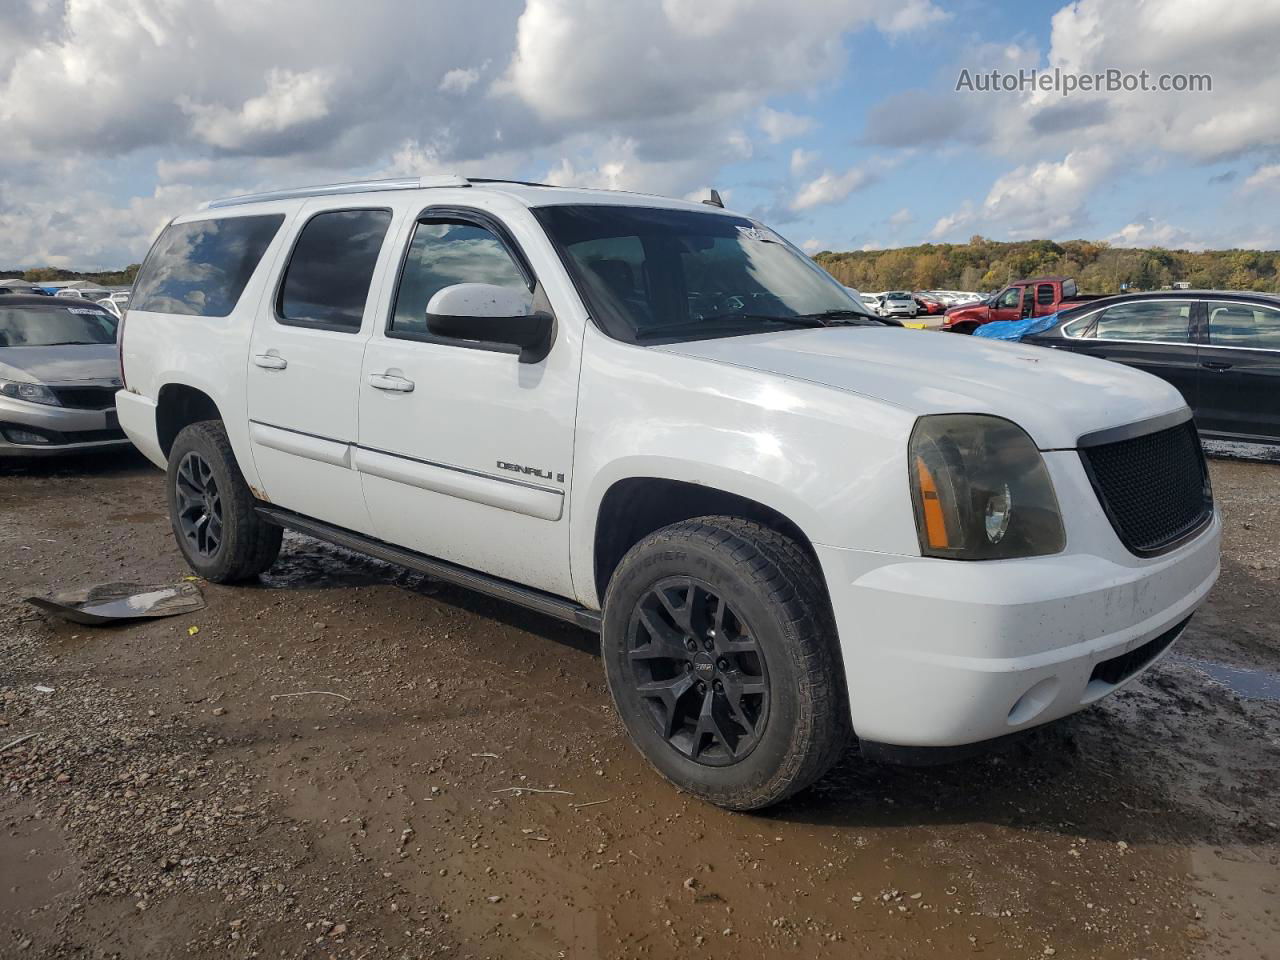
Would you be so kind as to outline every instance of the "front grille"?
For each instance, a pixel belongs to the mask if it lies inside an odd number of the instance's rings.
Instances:
[[[1080,448],[1080,453],[1091,482],[1112,525],[1125,547],[1138,556],[1148,556],[1169,550],[1208,522],[1214,510],[1206,463],[1193,422],[1189,421],[1142,436]]]
[[[1117,685],[1134,675],[1151,663],[1175,641],[1192,617],[1189,616],[1173,627],[1142,645],[1126,653],[1098,663],[1094,668],[1091,675],[1091,681],[1096,680],[1112,685]]]
[[[88,386],[85,387],[51,387],[52,391],[64,407],[80,409],[99,410],[115,408],[115,397],[118,387]]]

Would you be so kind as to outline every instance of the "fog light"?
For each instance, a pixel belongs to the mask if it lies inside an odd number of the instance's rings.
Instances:
[[[4,432],[7,439],[11,442],[17,444],[46,444],[50,442],[48,438],[42,435],[26,430],[12,428],[8,428]]]

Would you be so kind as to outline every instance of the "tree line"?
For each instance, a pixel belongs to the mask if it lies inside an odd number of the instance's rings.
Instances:
[[[1019,279],[1043,275],[1063,275],[1077,278],[1081,292],[1116,293],[1123,289],[1168,289],[1176,282],[1188,282],[1193,289],[1224,289],[1280,292],[1280,251],[1224,250],[1198,252],[1157,248],[1118,248],[1099,241],[1076,240],[1059,243],[1043,240],[997,242],[976,234],[966,244],[929,244],[891,249],[842,252],[822,251],[813,258],[842,283],[864,291],[949,289],[991,292]]]
[[[141,264],[131,264],[123,269],[85,272],[74,271],[50,266],[37,268],[0,270],[0,279],[22,279],[30,283],[37,284],[59,281],[86,280],[106,286],[132,286]]]

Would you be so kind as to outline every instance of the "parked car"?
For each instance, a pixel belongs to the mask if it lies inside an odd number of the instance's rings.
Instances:
[[[929,315],[941,314],[945,312],[946,306],[939,298],[925,291],[916,291],[913,295],[917,305],[918,313]]]
[[[916,301],[910,292],[900,291],[893,291],[882,294],[880,306],[880,315],[887,317],[899,317],[914,318],[917,314],[919,309]]]
[[[947,310],[943,328],[947,332],[970,334],[980,325],[991,322],[1010,321],[1047,315],[1098,299],[1100,295],[1079,294],[1075,279],[1051,276],[1019,281],[980,303],[958,306]]]
[[[687,791],[731,809],[763,808],[813,782],[841,755],[852,731],[866,755],[910,761],[953,755],[1075,712],[1124,685],[1168,649],[1217,578],[1220,530],[1190,412],[1171,385],[1118,365],[1038,349],[903,332],[868,316],[836,281],[762,223],[701,204],[628,194],[440,177],[306,189],[224,200],[173,220],[145,258],[123,326],[124,388],[117,397],[125,432],[162,469],[177,545],[198,575],[222,583],[252,579],[273,564],[286,526],[599,631],[607,684],[633,742],[662,774]]]
[[[860,292],[859,296],[862,301],[869,311],[877,315],[881,315],[880,307],[882,303],[883,295],[879,293],[870,293]]]
[[[117,317],[92,303],[44,296],[12,294],[0,300],[0,457],[27,456],[121,449],[130,446],[116,418],[115,395],[121,384],[117,346]]]
[[[109,298],[104,298],[94,302],[105,309],[118,319],[123,318],[123,311],[120,304],[116,301]]]
[[[1120,295],[1102,299],[1063,313],[1047,330],[1024,337],[1024,342],[1113,360],[1158,376],[1176,386],[1192,410],[1202,436],[1253,442],[1280,443],[1280,296],[1253,293],[1181,290]]]

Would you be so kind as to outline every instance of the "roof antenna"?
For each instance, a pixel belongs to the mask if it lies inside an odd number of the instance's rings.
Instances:
[[[724,205],[718,191],[713,188],[709,188],[709,197],[701,201],[702,203],[723,209]]]

